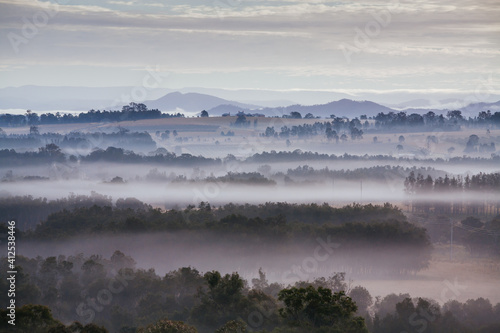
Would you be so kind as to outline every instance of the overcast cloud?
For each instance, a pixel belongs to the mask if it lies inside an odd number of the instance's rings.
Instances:
[[[363,1],[359,2],[303,1],[245,1],[241,0],[189,1],[83,1],[79,0],[41,1],[0,0],[0,87],[34,84],[43,85],[100,86],[136,85],[140,83],[148,65],[170,75],[162,82],[162,86],[172,88],[199,86],[225,88],[371,90],[417,89],[422,90],[449,89],[459,91],[474,91],[484,80],[489,80],[490,90],[500,91],[500,3],[496,1]]]

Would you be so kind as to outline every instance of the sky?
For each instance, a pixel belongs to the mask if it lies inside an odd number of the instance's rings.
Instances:
[[[171,88],[194,87],[241,89],[356,91],[360,90],[437,92],[442,91],[469,92],[487,87],[488,91],[500,91],[500,4],[497,0],[488,1],[448,0],[432,1],[376,1],[220,0],[129,1],[115,0],[104,1],[88,0],[0,0],[0,88],[26,85],[103,87],[108,86],[138,86]]]

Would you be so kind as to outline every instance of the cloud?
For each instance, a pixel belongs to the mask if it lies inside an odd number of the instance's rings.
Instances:
[[[294,0],[272,1],[268,0],[254,1],[220,0],[209,2],[199,0],[179,1],[83,1],[75,0],[61,6],[47,1],[0,0],[0,46],[3,51],[0,60],[4,66],[64,66],[66,71],[71,66],[121,67],[125,70],[158,64],[175,72],[188,74],[249,71],[273,73],[286,77],[291,76],[371,79],[381,78],[387,86],[401,84],[397,78],[406,74],[420,84],[423,76],[444,84],[454,75],[463,79],[468,75],[495,72],[500,66],[499,31],[500,5],[495,1],[439,1],[391,2],[368,0],[361,2],[303,1]],[[39,28],[37,34],[19,46],[20,52],[16,53],[9,43],[8,34],[22,35],[26,21],[31,22],[36,14],[46,10],[54,11],[46,25]],[[356,49],[348,63],[341,49],[342,44]]]

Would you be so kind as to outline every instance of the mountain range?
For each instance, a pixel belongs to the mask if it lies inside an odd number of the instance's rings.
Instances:
[[[86,111],[92,109],[117,110],[132,101],[134,96],[145,97],[143,103],[151,109],[156,108],[165,112],[180,112],[189,115],[197,114],[203,110],[207,110],[211,116],[219,116],[226,113],[235,114],[241,111],[248,113],[257,113],[269,116],[280,116],[295,111],[299,112],[304,116],[308,113],[321,117],[338,116],[358,117],[362,115],[373,116],[381,112],[396,112],[403,110],[409,113],[424,113],[431,111],[438,113],[445,113],[449,110],[461,110],[465,116],[472,116],[483,110],[500,111],[500,101],[473,103],[466,104],[463,101],[468,99],[448,98],[438,100],[420,98],[392,104],[380,103],[364,100],[342,93],[319,91],[300,91],[232,90],[201,88],[185,88],[177,90],[163,88],[149,89],[134,87],[56,87],[25,86],[21,87],[0,89],[0,114],[13,109],[23,112],[28,109],[36,112],[59,111]],[[317,100],[322,104],[294,102],[298,99],[302,101]],[[246,102],[223,97],[246,97]],[[433,106],[446,106],[439,109]]]

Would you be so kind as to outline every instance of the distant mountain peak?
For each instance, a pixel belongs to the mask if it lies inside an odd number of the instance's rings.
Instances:
[[[199,112],[203,110],[209,110],[221,105],[233,105],[233,106],[245,109],[255,109],[261,107],[256,105],[241,103],[235,101],[231,101],[210,95],[199,93],[190,92],[184,93],[177,91],[167,94],[155,100],[146,101],[144,102],[149,108],[156,109],[163,111],[169,111],[181,109],[190,112]]]

